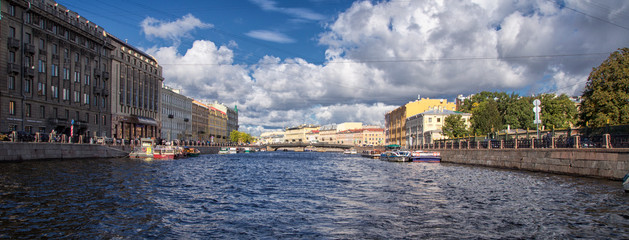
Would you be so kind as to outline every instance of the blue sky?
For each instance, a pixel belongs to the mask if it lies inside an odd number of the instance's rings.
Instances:
[[[227,45],[234,40],[239,46],[233,50],[236,55],[234,59],[236,63],[252,64],[256,62],[265,55],[273,55],[281,58],[300,57],[315,62],[324,62],[325,47],[318,44],[319,33],[323,32],[325,24],[333,21],[336,16],[352,4],[351,0],[277,1],[258,0],[252,1],[247,0],[195,1],[165,1],[161,0],[151,1],[128,0],[88,1],[58,1],[60,3],[103,27],[109,32],[122,39],[128,39],[129,43],[142,47],[149,47],[157,44],[168,45],[170,40],[146,36],[142,31],[141,24],[147,17],[153,18],[163,22],[175,21],[189,14],[213,26],[208,28],[195,30],[181,40],[180,51],[191,47],[193,39],[208,39],[219,45]]]
[[[117,0],[103,1],[87,0],[58,2],[101,26],[107,31],[156,57],[163,70],[165,84],[182,90],[184,94],[202,101],[219,101],[231,106],[238,105],[241,130],[255,134],[265,130],[294,126],[302,123],[324,124],[360,121],[369,124],[384,124],[384,113],[419,97],[454,99],[458,94],[467,95],[484,91],[503,91],[529,95],[544,93],[562,93],[580,96],[592,68],[598,66],[614,51],[629,45],[629,1],[623,0],[416,0],[361,1],[337,0],[309,0],[161,1]]]

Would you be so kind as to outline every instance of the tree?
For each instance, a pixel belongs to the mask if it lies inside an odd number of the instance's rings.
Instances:
[[[230,133],[230,141],[232,142],[239,143],[240,138],[240,134],[241,134],[239,131],[233,130]]]
[[[589,123],[589,126],[600,127],[608,123],[613,125],[620,124],[629,124],[629,48],[623,48],[611,54],[599,67],[593,69],[588,78],[586,86],[582,96],[580,120],[579,125],[584,126]]]
[[[454,114],[447,116],[444,120],[444,125],[442,126],[442,130],[444,134],[450,138],[454,138],[463,137],[468,133],[465,123],[462,118],[462,115],[458,114]]]
[[[233,129],[231,133],[230,131],[230,140],[231,142],[240,143],[250,143],[254,142],[255,139],[249,134],[247,133],[241,132],[234,130]]]
[[[532,104],[533,99],[529,97],[520,97],[516,95],[512,95],[512,97],[507,101],[509,101],[506,105],[504,112],[502,114],[504,122],[503,123],[513,129],[522,129],[533,128],[535,127],[533,123],[534,120],[533,103]]]
[[[564,94],[557,96],[554,94],[540,94],[541,106],[541,117],[543,126],[547,129],[558,128],[566,128],[570,127],[576,123],[577,110],[575,105],[568,96]]]
[[[486,134],[502,129],[502,118],[498,110],[498,106],[497,102],[493,100],[486,100],[482,102],[477,107],[473,108],[471,120],[473,132],[480,135]]]

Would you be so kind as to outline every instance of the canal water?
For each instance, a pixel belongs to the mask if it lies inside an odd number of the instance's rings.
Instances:
[[[620,182],[596,179],[449,164],[419,163],[395,163],[363,158],[359,156],[328,153],[267,152],[229,155],[206,155],[194,158],[167,161],[127,159],[95,159],[9,163],[0,164],[0,238],[72,238],[76,239],[115,238],[204,239],[208,238],[243,239],[406,239],[437,238],[441,239],[478,238],[486,239],[521,238],[563,239],[568,238],[629,239],[629,194],[623,192]]]

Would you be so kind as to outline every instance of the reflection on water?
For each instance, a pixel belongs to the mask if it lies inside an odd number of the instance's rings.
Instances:
[[[234,155],[210,155],[174,161],[149,161],[126,159],[92,159],[65,161],[50,161],[0,164],[0,238],[120,238],[305,238],[309,239],[475,238],[629,238],[629,194],[623,193],[619,182],[537,173],[523,172],[447,164],[419,163],[394,163],[340,154],[272,152]]]

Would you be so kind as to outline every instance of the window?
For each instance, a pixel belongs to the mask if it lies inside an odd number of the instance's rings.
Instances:
[[[80,93],[78,91],[74,91],[74,102],[76,103],[80,102]]]
[[[45,50],[45,40],[40,38],[39,41],[39,49]]]
[[[79,111],[76,111],[75,113],[75,117],[76,121],[80,121],[80,118]]]
[[[26,23],[31,23],[31,14],[30,12],[26,12],[25,14],[24,12],[24,18]]]
[[[91,83],[90,79],[90,75],[85,75],[85,85],[90,85]]]
[[[432,122],[432,118],[428,118],[428,122],[431,123]]]
[[[85,120],[88,124],[89,122],[89,113],[85,113]]]
[[[104,114],[102,117],[102,124],[105,125],[106,125],[106,117]]]
[[[30,79],[26,79],[25,81],[24,90],[25,93],[30,93],[31,91],[31,81]]]
[[[26,117],[31,117],[31,104],[25,104],[25,106],[24,113]]]
[[[53,116],[54,118],[58,118],[58,108],[54,107],[53,110]]]
[[[16,108],[15,110],[16,104],[15,106],[15,101],[10,101],[9,104],[9,115],[15,115],[16,113]]]
[[[9,63],[15,63],[16,59],[16,53],[14,51],[10,51],[9,54],[9,60],[8,58]]]
[[[9,15],[14,16],[15,16],[15,6],[13,5],[9,5]]]
[[[45,73],[46,71],[46,62],[47,61],[39,59],[41,60],[38,61],[39,65],[38,63],[38,69],[39,73]]]
[[[63,100],[68,101],[69,99],[69,89],[64,88],[62,92],[63,94]]]
[[[64,50],[64,57],[65,59],[69,58],[69,51],[66,47]]]
[[[440,121],[441,119],[440,118],[436,118],[437,122],[438,123],[442,121]]]
[[[51,85],[52,97],[56,99],[56,97],[57,99],[59,94],[58,89],[58,87],[53,85],[52,87]]]
[[[15,38],[16,29],[13,27],[9,27],[9,37],[14,38]]]
[[[75,62],[79,63],[78,62],[80,61],[80,57],[79,53],[75,53]]]
[[[31,42],[31,34],[29,33],[25,33],[25,37],[24,42],[30,44]]]
[[[43,106],[40,106],[40,112],[41,118],[45,118],[46,117],[45,114],[45,108],[46,110],[45,106],[41,105]]]
[[[81,80],[80,77],[80,72],[76,71],[75,70],[74,77],[74,81],[78,83],[82,82],[79,80]]]
[[[65,112],[65,119],[69,119],[69,110],[66,109]]]
[[[94,117],[94,124],[98,124],[99,117],[97,113]]]
[[[51,76],[56,77],[58,77],[58,71],[59,67],[55,64],[53,64],[55,63],[51,64]]]
[[[25,129],[24,130],[29,133],[32,133],[32,126],[25,126]]]
[[[58,54],[58,48],[57,44],[52,44],[52,53],[54,54]]]
[[[66,68],[64,68],[63,71],[64,74],[63,79],[66,80],[70,80],[70,69]]]
[[[38,95],[45,96],[46,94],[46,83],[40,82],[38,82],[38,87],[37,92],[38,90]]]
[[[15,77],[13,76],[9,76],[8,79],[8,89],[13,90],[15,90]]]
[[[28,67],[32,66],[32,58],[29,56],[25,56],[24,59],[24,63],[26,67]]]
[[[89,94],[85,93],[83,95],[83,100],[84,98],[83,102],[84,104],[88,104],[88,106],[90,102],[90,98]]]

